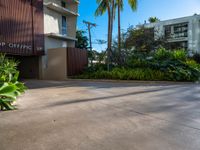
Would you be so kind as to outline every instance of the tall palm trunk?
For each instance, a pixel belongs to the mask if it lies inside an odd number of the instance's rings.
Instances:
[[[107,44],[107,69],[109,72],[110,68],[110,57],[111,43],[110,39],[111,37],[110,32],[111,34],[111,25],[110,27],[111,21],[111,16],[110,7],[108,7],[108,35],[107,39],[108,37]]]
[[[108,10],[108,42],[107,57],[108,57],[107,59],[108,63],[107,61],[107,68],[109,72],[110,70],[111,58],[112,42],[113,25],[114,17],[115,9],[115,5],[114,7],[115,3],[115,0],[112,0],[111,5],[109,5]]]
[[[121,3],[120,5],[121,1],[119,0],[118,9],[118,54],[119,52],[118,56],[119,56],[118,60],[119,62],[117,63],[121,64],[122,63],[121,52],[121,14],[120,16],[121,8],[120,10]]]

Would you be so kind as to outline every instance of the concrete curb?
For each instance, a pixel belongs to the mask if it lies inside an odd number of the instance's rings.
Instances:
[[[135,80],[118,80],[102,79],[66,79],[66,81],[76,81],[91,82],[106,82],[121,83],[138,83],[153,84],[160,84],[158,83],[167,84],[200,84],[199,82],[186,82],[170,81],[151,81]]]

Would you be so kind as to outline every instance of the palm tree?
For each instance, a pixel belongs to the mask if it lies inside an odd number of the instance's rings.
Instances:
[[[109,71],[110,69],[110,58],[111,52],[112,40],[113,24],[115,9],[115,0],[96,0],[96,1],[98,5],[98,7],[95,12],[95,16],[102,16],[107,10],[108,16],[108,33],[107,42],[108,40],[107,45],[107,67]]]
[[[123,0],[117,0],[116,3],[118,10],[118,44],[119,58],[119,63],[121,63],[121,11],[123,10],[124,2]],[[132,10],[135,11],[137,8],[137,2],[138,4],[137,0],[128,0],[128,2]]]
[[[159,21],[161,20],[156,17],[151,17],[147,20],[151,23],[154,23]]]

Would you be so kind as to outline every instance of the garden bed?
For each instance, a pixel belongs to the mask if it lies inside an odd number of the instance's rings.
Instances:
[[[107,72],[105,65],[100,64],[96,64],[95,66],[89,68],[82,74],[74,78],[87,79],[103,79],[126,80],[139,80],[162,81],[198,81],[200,78],[200,64],[199,64],[193,59],[187,56],[187,52],[183,50],[179,50],[169,51],[163,48],[159,48],[156,52],[147,54],[134,54],[128,58],[127,59],[124,65],[117,65],[113,66],[111,70]]]

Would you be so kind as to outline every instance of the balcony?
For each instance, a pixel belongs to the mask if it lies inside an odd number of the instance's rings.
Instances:
[[[69,4],[74,3],[79,4],[81,2],[78,0],[67,0],[64,2],[69,3],[71,3]]]
[[[49,3],[44,3],[44,7],[45,6],[50,9],[62,14],[66,16],[79,16],[79,14],[75,12],[68,10],[70,9],[63,8],[63,7],[56,4],[52,2],[47,2]]]
[[[67,41],[77,41],[77,39],[69,36],[59,34],[55,33],[48,33],[44,35],[46,35],[46,36],[57,39],[61,39]]]

